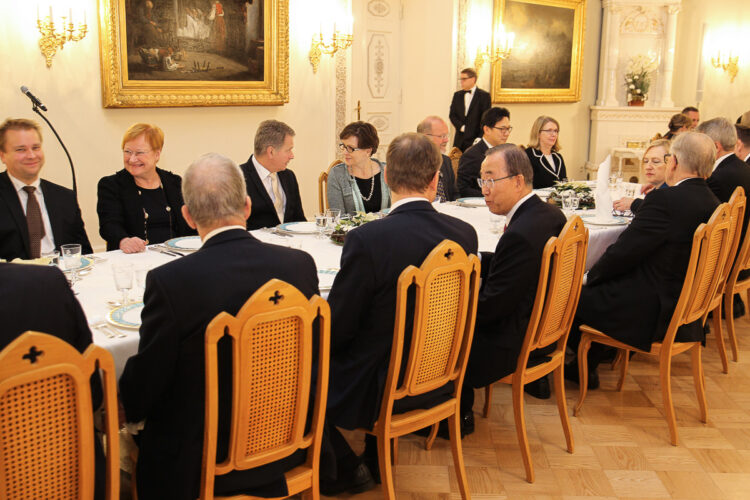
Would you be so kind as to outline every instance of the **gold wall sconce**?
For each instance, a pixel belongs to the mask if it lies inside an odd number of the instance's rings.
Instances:
[[[343,20],[334,22],[326,28],[321,24],[320,32],[313,34],[309,58],[314,72],[316,74],[323,54],[331,55],[335,54],[338,50],[344,50],[350,47],[353,42],[353,31],[351,17],[342,16]]]
[[[738,56],[732,56],[731,52],[728,54],[722,54],[721,50],[719,50],[716,57],[711,57],[711,63],[714,68],[721,69],[729,75],[730,79],[730,83],[733,83],[738,73]]]
[[[493,39],[493,46],[494,50],[490,50],[488,45],[483,52],[481,48],[477,48],[477,55],[474,62],[475,67],[478,73],[486,62],[493,64],[501,60],[507,59],[510,55],[512,51],[515,39],[515,33],[511,32],[506,32],[503,25],[499,24],[495,31]]]
[[[49,8],[49,15],[42,19],[39,14],[39,9],[37,5],[37,27],[41,35],[39,42],[40,49],[46,60],[47,68],[51,67],[52,62],[52,58],[58,50],[62,50],[65,44],[71,41],[76,42],[82,40],[88,33],[85,10],[83,13],[83,21],[75,24],[73,20],[73,9],[69,8],[68,15],[59,16],[59,29],[54,20],[52,5]]]

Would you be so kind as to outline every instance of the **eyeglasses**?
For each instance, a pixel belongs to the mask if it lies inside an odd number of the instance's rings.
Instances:
[[[513,127],[512,126],[504,127],[493,127],[495,126],[491,127],[491,128],[499,130],[500,132],[504,134],[508,134],[512,131]]]
[[[356,148],[346,145],[342,143],[338,143],[338,147],[341,151],[345,151],[351,154],[351,153],[362,150],[362,148]]]
[[[135,155],[136,159],[139,159],[152,151],[133,151],[129,150],[125,149],[127,150],[123,150],[123,155],[125,158],[129,158],[134,155]]]
[[[432,134],[423,134],[425,135],[438,138],[442,140],[446,140],[449,139],[449,135],[447,134],[438,135]]]
[[[539,133],[559,134],[559,130],[557,129],[543,129],[539,131],[541,132]]]
[[[459,80],[461,81],[470,80],[468,79],[472,79],[475,77],[459,77]]]
[[[490,179],[480,179],[482,178],[477,179],[477,183],[481,190],[485,187],[489,188],[490,190],[494,187],[494,183],[506,179],[514,177],[521,174],[514,174],[508,175],[500,178]]]

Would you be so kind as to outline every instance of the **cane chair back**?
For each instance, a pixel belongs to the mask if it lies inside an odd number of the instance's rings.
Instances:
[[[675,337],[680,326],[705,318],[711,304],[711,299],[718,288],[721,271],[731,244],[730,238],[731,218],[729,205],[725,203],[719,205],[707,223],[699,225],[695,232],[689,261],[682,289],[664,338],[661,342],[654,342],[650,351],[644,351],[623,343],[588,325],[581,325],[582,336],[578,351],[578,358],[580,389],[579,400],[574,410],[574,416],[579,413],[587,392],[588,375],[587,356],[591,343],[596,342],[628,351],[632,350],[647,355],[659,356],[660,374],[660,382],[665,413],[670,432],[670,440],[673,445],[678,445],[676,421],[671,393],[671,357],[690,350],[692,365],[693,377],[700,409],[702,422],[707,422],[707,410],[703,370],[701,359],[701,342],[675,342]],[[619,386],[622,386],[629,356],[625,355],[623,359]]]
[[[468,485],[463,464],[458,418],[461,389],[473,335],[479,284],[480,262],[476,255],[466,255],[461,245],[445,239],[433,249],[420,267],[409,266],[401,273],[397,285],[397,298],[393,340],[387,377],[379,417],[373,428],[366,431],[377,435],[379,462],[384,493],[389,500],[395,498],[391,464],[391,440],[449,418],[452,453],[462,498],[469,498]],[[393,415],[394,402],[405,397],[420,395],[444,386],[453,382],[453,391],[449,400],[427,409],[420,409]],[[407,303],[413,290],[414,304],[410,345],[406,346],[405,336],[407,317]]]
[[[749,309],[750,307],[750,272],[742,272],[750,270],[750,231],[746,231],[745,235],[740,244],[734,265],[729,275],[725,289],[724,296],[724,308],[726,316],[728,334],[733,354],[734,361],[738,361],[738,348],[737,337],[735,329],[733,312],[734,307],[733,300],[734,295],[745,292]]]
[[[330,314],[328,303],[317,295],[308,300],[293,286],[280,280],[272,279],[256,291],[241,308],[236,317],[224,312],[216,316],[207,327],[205,342],[206,382],[206,404],[201,498],[213,498],[214,476],[261,466],[286,457],[298,450],[308,448],[307,463],[286,473],[290,496],[311,488],[313,496],[318,497],[318,469],[328,381]],[[218,342],[226,335],[232,340],[232,409],[228,456],[224,462],[216,464],[218,416]],[[306,433],[313,364],[313,351],[317,348],[317,379],[311,425]],[[317,325],[318,345],[313,345]]]
[[[44,333],[28,331],[11,342],[0,354],[0,498],[11,500],[54,498],[89,500],[94,498],[95,468],[94,426],[90,382],[91,376],[99,369],[103,376],[105,415],[105,435],[107,440],[106,499],[111,500],[119,498],[119,438],[118,434],[115,372],[112,356],[104,349],[92,344],[83,354],[61,339]]]
[[[448,155],[451,161],[451,165],[454,173],[454,177],[457,177],[457,172],[460,159],[462,155],[462,151],[457,147],[454,147],[450,150]]]
[[[320,173],[318,180],[318,190],[319,212],[322,213],[329,208],[329,204],[327,192],[327,187],[329,174],[331,169],[336,165],[342,163],[341,160],[336,159],[331,162],[326,170],[326,171]]]
[[[526,431],[523,404],[524,384],[538,379],[554,371],[555,392],[568,450],[571,454],[574,447],[572,433],[567,413],[563,374],[566,343],[580,295],[585,267],[588,239],[588,232],[579,216],[575,216],[568,221],[558,237],[551,237],[546,244],[542,256],[535,300],[524,340],[514,373],[499,381],[513,385],[513,403],[517,432],[528,482],[534,482],[534,473]],[[527,367],[529,355],[533,350],[547,346],[556,343],[556,349],[548,356],[549,360],[531,367]],[[492,383],[485,388],[485,398],[484,417],[489,415],[492,393]]]

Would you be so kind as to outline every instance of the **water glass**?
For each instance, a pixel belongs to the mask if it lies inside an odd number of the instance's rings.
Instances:
[[[66,244],[61,246],[61,258],[59,261],[61,264],[61,268],[65,274],[69,277],[70,284],[72,288],[77,281],[78,277],[77,272],[81,265],[81,244]]]
[[[149,268],[144,266],[139,266],[134,268],[134,275],[136,284],[141,290],[145,291],[146,279],[147,275],[149,271]]]
[[[321,213],[315,213],[315,222],[318,233],[317,237],[321,240],[324,236],[324,232],[326,228],[328,218],[325,212]]]
[[[128,304],[128,292],[133,287],[134,269],[133,264],[128,262],[113,262],[112,268],[116,289],[122,293],[122,298],[120,302],[121,307]]]
[[[503,232],[503,228],[505,221],[505,216],[496,215],[491,213],[489,219],[490,232],[494,234],[499,234]]]
[[[570,206],[571,214],[577,210],[578,210],[580,200],[578,196],[574,194],[574,195],[570,197],[570,202],[569,200]]]

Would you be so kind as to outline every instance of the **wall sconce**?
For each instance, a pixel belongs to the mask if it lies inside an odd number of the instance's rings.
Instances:
[[[722,55],[721,49],[719,50],[716,57],[711,57],[711,63],[714,68],[721,69],[729,75],[730,79],[730,83],[733,83],[738,73],[738,56],[732,56],[731,51],[728,55],[726,54]]]
[[[494,51],[491,52],[488,45],[482,53],[481,48],[478,48],[474,64],[478,73],[485,62],[489,62],[493,64],[501,60],[507,59],[510,55],[513,48],[515,37],[515,33],[510,32],[506,32],[503,25],[499,24],[495,31],[493,41]]]
[[[41,36],[39,40],[39,47],[46,60],[47,68],[51,67],[52,62],[52,58],[58,50],[62,50],[65,44],[70,41],[76,42],[81,40],[86,36],[87,32],[86,15],[84,9],[83,16],[83,21],[75,25],[73,21],[72,7],[67,15],[60,16],[60,20],[59,24],[61,28],[58,32],[55,24],[52,6],[49,7],[49,15],[42,20],[39,15],[39,9],[37,5],[37,26]]]
[[[313,72],[316,74],[321,60],[322,54],[332,55],[339,50],[344,50],[350,47],[353,42],[353,32],[351,16],[342,15],[343,21],[334,22],[325,27],[321,22],[321,27],[319,32],[313,35],[311,48],[309,54],[309,59],[313,68]]]

